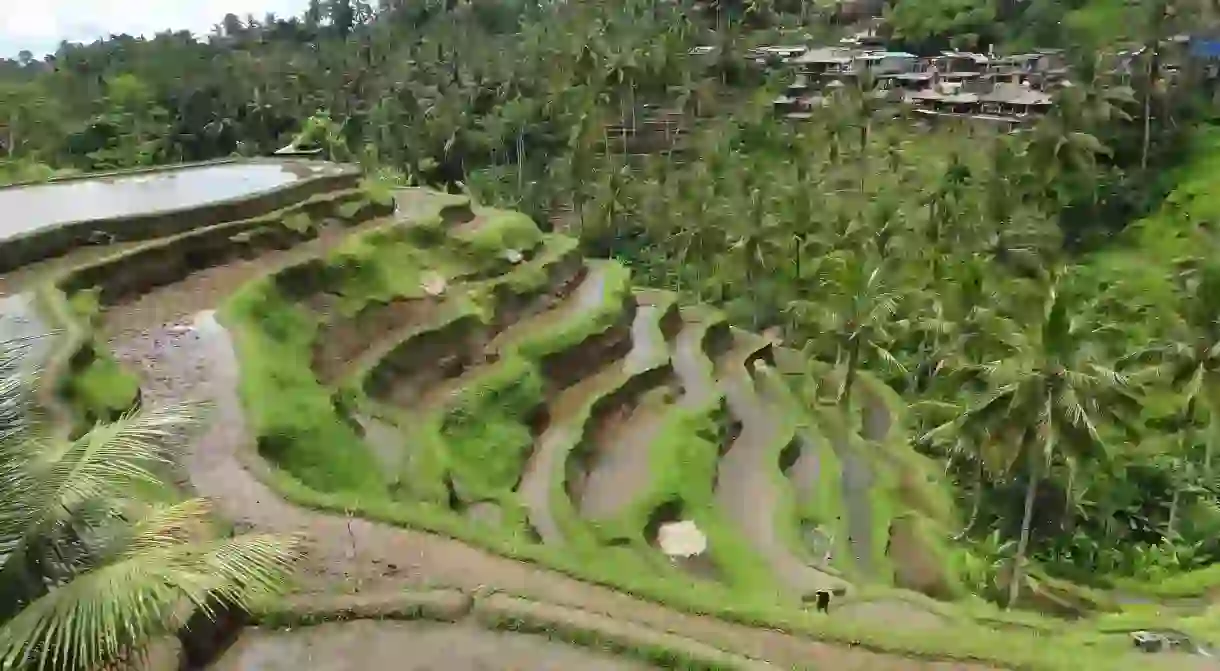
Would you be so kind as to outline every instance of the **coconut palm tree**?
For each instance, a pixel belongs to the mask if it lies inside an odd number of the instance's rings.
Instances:
[[[1187,441],[1193,440],[1190,429],[1198,416],[1206,426],[1204,472],[1210,478],[1216,438],[1220,433],[1220,292],[1220,264],[1206,263],[1198,267],[1182,271],[1178,278],[1181,301],[1176,323],[1172,324],[1168,335],[1137,353],[1132,359],[1148,361],[1154,364],[1153,373],[1168,381],[1177,394],[1187,429]]]
[[[1121,422],[1130,416],[1134,404],[1126,378],[1103,364],[1096,343],[1098,328],[1088,309],[1065,290],[1061,271],[1053,271],[1040,284],[1041,312],[1024,320],[1024,328],[1010,339],[1010,345],[1001,357],[974,367],[988,387],[979,401],[965,408],[958,417],[937,427],[923,437],[927,440],[971,430],[986,430],[989,435],[1006,439],[1008,463],[1013,466],[1024,465],[1025,492],[1020,530],[1008,595],[1009,608],[1017,601],[1028,551],[1037,489],[1053,462],[1060,462],[1073,474],[1082,460],[1104,457],[1104,440],[1099,428],[1104,418]]]
[[[867,359],[905,373],[905,369],[889,350],[894,338],[895,317],[900,301],[900,294],[892,284],[891,269],[886,262],[865,252],[838,251],[821,260],[818,270],[818,297],[807,313],[820,318],[819,328],[833,339],[836,360],[844,369],[839,399],[845,415],[851,417],[853,388],[860,369]]]
[[[18,346],[0,345],[0,669],[40,668],[93,670],[132,659],[154,637],[175,632],[197,608],[209,613],[219,603],[243,606],[282,587],[295,552],[295,539],[263,535],[217,537],[202,500],[174,501],[156,473],[172,446],[199,415],[197,407],[176,407],[131,414],[112,424],[100,425],[74,442],[59,441],[40,432],[27,411]]]

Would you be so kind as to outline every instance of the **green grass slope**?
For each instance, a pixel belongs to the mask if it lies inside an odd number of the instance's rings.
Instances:
[[[855,583],[854,603],[897,603],[933,612],[950,626],[941,631],[902,631],[857,619],[830,619],[811,612],[771,574],[768,564],[727,520],[714,495],[720,459],[732,439],[733,415],[724,400],[713,361],[723,354],[724,318],[712,309],[689,305],[682,310],[685,334],[672,338],[669,351],[638,365],[617,367],[594,346],[622,327],[635,301],[627,268],[610,261],[590,261],[585,274],[571,275],[575,242],[561,236],[545,235],[519,217],[491,213],[456,226],[435,212],[355,236],[336,251],[250,283],[224,304],[221,318],[232,330],[243,363],[241,393],[260,451],[275,467],[267,477],[280,494],[299,504],[440,532],[515,557],[690,611],[908,654],[987,660],[1012,668],[1053,669],[1072,658],[1074,668],[1112,668],[1117,648],[1056,639],[1012,643],[1019,635],[996,631],[971,615],[977,607],[940,606],[893,588],[912,588],[949,600],[963,595],[948,537],[959,523],[950,498],[932,468],[907,443],[900,398],[866,375],[860,384],[871,409],[850,423],[810,392],[829,374],[825,367],[797,361],[779,349],[777,365],[744,369],[758,396],[775,408],[786,429],[776,446],[777,533],[805,562],[821,563],[805,537],[812,526],[828,528],[836,540],[829,570]],[[571,497],[572,464],[582,462],[596,439],[588,430],[630,388],[632,403],[654,403],[662,422],[648,444],[649,473],[622,512],[594,522],[581,517]],[[430,305],[421,321],[392,325],[343,378],[324,385],[311,368],[312,355],[327,326],[396,300]],[[694,572],[661,556],[649,538],[664,515],[694,520],[709,538],[708,572]],[[462,366],[428,383],[407,403],[381,391],[399,375],[415,374],[441,353],[461,352]],[[656,371],[668,371],[683,337],[698,343],[695,383],[680,396],[665,393]],[[546,496],[529,498],[520,489],[548,426],[563,428],[553,461],[540,471]],[[819,450],[818,480],[803,499],[781,471],[799,448]],[[867,510],[854,510],[843,466],[846,455],[868,470]],[[398,466],[389,469],[362,420],[373,416],[388,427]],[[533,524],[541,499],[561,532],[556,542],[542,543]],[[553,363],[575,352],[589,353],[575,382]],[[425,292],[425,277],[436,274],[448,282],[441,296]],[[498,244],[525,251],[516,260],[496,251]],[[539,424],[539,409],[564,410]],[[581,291],[595,276],[599,292]],[[431,353],[409,360],[415,348]],[[846,539],[863,528],[863,541]],[[321,295],[332,309],[319,311]]]

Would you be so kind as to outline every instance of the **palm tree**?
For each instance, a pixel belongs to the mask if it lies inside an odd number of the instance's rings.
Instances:
[[[174,502],[154,472],[166,461],[167,450],[199,415],[195,407],[173,407],[130,415],[112,424],[99,425],[75,442],[60,441],[43,435],[27,414],[19,350],[10,343],[0,347],[0,521],[0,668],[97,669],[132,659],[152,638],[177,631],[194,609],[210,612],[219,603],[244,607],[282,587],[295,554],[296,539],[261,535],[216,538],[205,502],[198,499]]]
[[[1206,263],[1194,269],[1187,269],[1178,275],[1180,303],[1176,322],[1171,327],[1168,336],[1137,353],[1132,359],[1155,363],[1154,373],[1167,380],[1178,395],[1186,428],[1185,441],[1193,441],[1192,426],[1200,413],[1207,428],[1203,468],[1206,476],[1211,477],[1215,437],[1220,431],[1220,292],[1220,264]]]
[[[901,294],[891,285],[890,269],[885,261],[863,252],[838,251],[822,259],[818,271],[818,287],[820,294],[806,312],[820,318],[819,328],[833,339],[836,361],[845,367],[839,399],[846,417],[851,417],[853,388],[861,367],[866,360],[873,360],[905,374],[905,369],[889,350]]]
[[[917,340],[916,350],[920,359],[911,382],[914,391],[925,388],[939,375],[967,369],[987,354],[1003,346],[1006,336],[1016,327],[997,309],[1001,302],[998,286],[988,280],[989,262],[985,255],[975,255],[955,259],[951,257],[939,275],[931,276],[928,287],[923,291],[923,304],[919,318],[912,326],[911,333]]]
[[[1102,364],[1095,342],[1099,328],[1090,318],[1088,306],[1077,305],[1072,296],[1065,293],[1060,271],[1054,271],[1040,283],[1041,313],[1026,320],[1024,330],[1014,335],[1004,357],[974,367],[988,387],[981,400],[963,410],[958,417],[931,430],[924,440],[976,430],[984,430],[990,435],[1008,440],[1008,464],[1024,464],[1026,485],[1018,544],[1009,586],[1008,607],[1017,602],[1028,550],[1037,488],[1056,459],[1074,474],[1081,460],[1104,457],[1104,444],[1099,422],[1106,418],[1120,421],[1128,417],[1135,399],[1127,393],[1127,379]]]

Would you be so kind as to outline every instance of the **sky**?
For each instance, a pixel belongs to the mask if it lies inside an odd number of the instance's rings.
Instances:
[[[304,11],[307,0],[12,0],[20,8],[13,12],[9,12],[0,26],[0,57],[14,57],[22,50],[30,50],[37,59],[54,52],[61,40],[89,42],[111,34],[152,35],[165,29],[184,30],[205,34],[229,12],[244,18],[248,12],[261,20],[268,11],[281,16],[297,15]]]

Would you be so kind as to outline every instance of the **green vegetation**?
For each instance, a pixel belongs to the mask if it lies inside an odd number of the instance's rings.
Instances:
[[[26,413],[26,394],[15,348],[7,342],[0,357],[0,386],[3,402],[0,480],[5,494],[0,504],[0,541],[6,549],[0,564],[0,589],[6,596],[0,615],[0,660],[6,668],[96,669],[128,660],[152,640],[185,625],[181,603],[225,602],[245,607],[282,589],[290,562],[294,557],[293,540],[261,535],[223,537],[208,519],[208,508],[202,500],[168,501],[162,496],[165,486],[155,474],[180,436],[196,419],[195,408],[164,408],[97,425],[74,441],[43,433]]]
[[[339,0],[301,19],[225,17],[212,41],[177,33],[63,46],[51,65],[30,58],[0,66],[0,119],[7,119],[2,179],[269,152],[287,143],[368,168],[363,187],[252,220],[193,231],[71,273],[58,284],[75,302],[96,285],[105,304],[137,264],[171,262],[185,276],[208,244],[236,257],[308,239],[330,213],[365,220],[396,202],[390,183],[437,186],[469,193],[345,239],[336,249],[247,284],[222,306],[242,358],[241,394],[259,450],[276,468],[260,473],[295,503],[433,530],[685,609],[889,650],[985,659],[1016,668],[1114,668],[1108,629],[1148,615],[1135,608],[1052,635],[1060,625],[995,613],[975,600],[1076,615],[1116,609],[1110,589],[1162,599],[1212,593],[1220,584],[1220,498],[1213,462],[1220,421],[1220,266],[1214,257],[1220,134],[1209,122],[1215,82],[1167,38],[1210,17],[1208,8],[1169,2],[923,0],[890,6],[881,33],[908,49],[1067,46],[1073,86],[1056,90],[1054,108],[1025,133],[997,134],[947,123],[915,131],[908,115],[862,88],[846,86],[805,124],[776,124],[769,107],[777,88],[743,59],[743,48],[776,34],[835,32],[817,21],[840,9],[785,2],[654,3],[355,3]],[[653,388],[639,397],[663,417],[648,449],[650,474],[627,509],[609,520],[583,521],[568,495],[569,468],[595,447],[589,428],[616,396],[666,365],[623,372],[594,351],[580,381],[557,384],[554,362],[624,327],[633,282],[675,293],[684,305],[717,304],[728,324],[781,338],[797,365],[745,372],[744,379],[778,411],[776,441],[764,447],[777,464],[803,449],[819,458],[814,483],[767,473],[781,493],[776,530],[798,555],[820,564],[807,539],[815,527],[832,538],[829,568],[860,584],[848,599],[894,599],[893,586],[957,601],[945,632],[883,631],[806,612],[716,508],[715,483],[733,418],[710,364],[705,402],[684,404]],[[64,311],[71,338],[50,359],[52,385],[78,433],[135,405],[139,390],[94,334],[96,304]],[[472,341],[443,346],[416,405],[369,390],[378,362],[460,322]],[[519,484],[538,448],[540,425],[563,427],[549,502],[564,543],[537,544]],[[649,544],[649,525],[673,510],[705,531],[716,576],[699,579],[669,564]],[[343,379],[322,381],[311,365],[323,341],[343,326],[371,342]],[[407,301],[435,304],[436,313],[381,343],[361,323]],[[603,293],[544,302],[583,255]],[[359,419],[382,419],[399,433],[402,460],[386,469]],[[681,129],[647,156],[637,145],[662,115]],[[1145,46],[1124,72],[1112,71],[1111,56],[1126,41]],[[1031,624],[1047,636],[1036,645],[1000,628]],[[562,416],[538,416],[582,382]],[[1204,615],[1190,615],[1181,626],[1207,633]],[[717,47],[708,59],[690,53],[694,46]]]
[[[43,385],[49,388],[52,398],[41,397],[42,404],[53,406],[52,414],[63,404],[63,411],[71,414],[70,422],[72,436],[82,435],[97,424],[112,422],[137,406],[139,399],[139,382],[131,371],[124,370],[92,333],[101,313],[96,291],[80,291],[69,299],[53,287],[45,287],[37,294],[42,313],[49,316],[68,333],[56,340],[49,370],[55,371]],[[67,367],[63,373],[58,373],[60,361]]]

